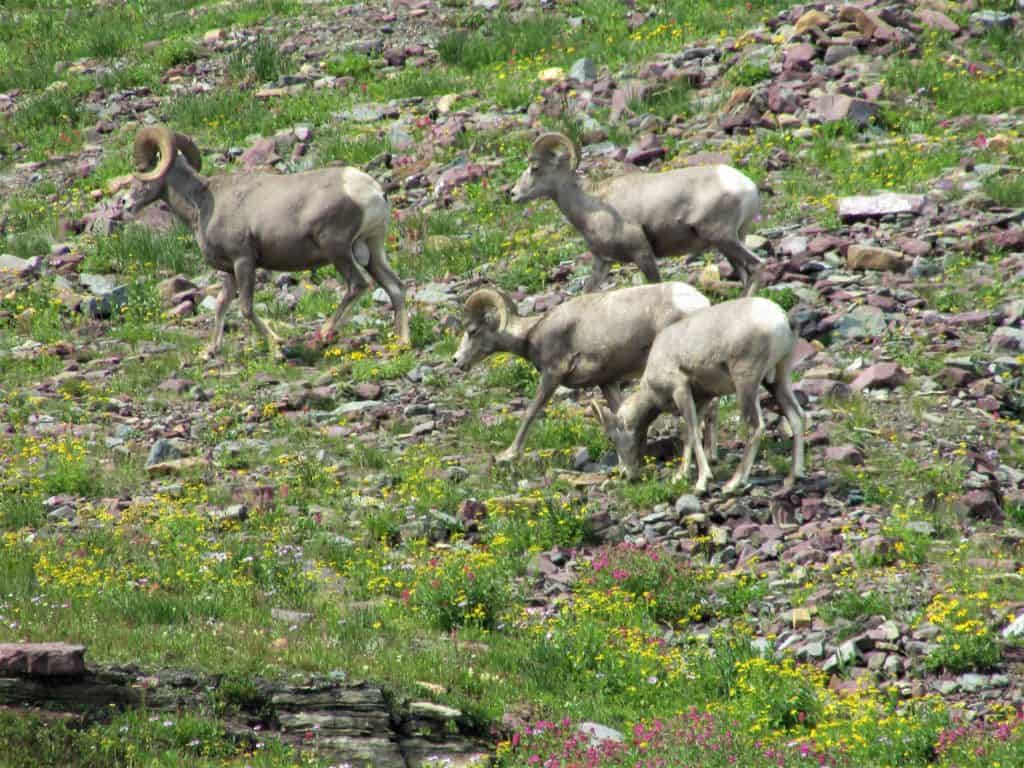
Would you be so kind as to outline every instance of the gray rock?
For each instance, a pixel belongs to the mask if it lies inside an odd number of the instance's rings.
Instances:
[[[1002,630],[1002,636],[1007,639],[1024,636],[1024,612],[1023,612]]]
[[[586,446],[582,446],[575,451],[572,461],[572,468],[577,471],[582,471],[587,464],[591,461],[591,457],[589,450]]]
[[[624,735],[620,732],[612,728],[596,723],[587,721],[579,724],[578,730],[587,735],[592,746],[597,746],[606,741],[624,742]]]
[[[342,416],[355,413],[382,405],[382,401],[370,400],[352,401],[344,403],[340,405],[327,415],[328,418]]]
[[[916,279],[924,279],[937,276],[943,273],[943,269],[942,264],[936,259],[918,256],[914,258],[913,262],[908,272],[910,276]]]
[[[863,339],[877,337],[883,334],[886,328],[885,315],[881,308],[863,305],[855,308],[850,312],[842,317],[836,324],[834,329],[839,336],[846,339]]]
[[[841,94],[826,94],[818,99],[815,105],[815,109],[819,117],[825,122],[848,120],[860,126],[866,126],[872,123],[879,113],[880,109],[878,105],[864,99],[860,99]]]
[[[1010,14],[1002,11],[990,10],[983,10],[971,14],[969,20],[972,25],[986,30],[997,29],[1008,30],[1013,28],[1014,24],[1014,17]]]
[[[858,54],[858,50],[855,46],[844,44],[835,44],[828,47],[825,54],[824,60],[827,65],[833,65]]]
[[[971,693],[976,692],[985,688],[989,687],[989,679],[987,676],[974,673],[968,673],[960,676],[957,680],[960,687],[964,692]]]
[[[39,264],[38,260],[24,259],[11,254],[0,254],[0,276],[10,274],[20,278],[30,274],[38,268]]]
[[[305,623],[312,619],[313,614],[307,612],[303,612],[291,610],[271,608],[271,617],[276,620],[291,624],[300,625]]]
[[[930,537],[934,535],[936,530],[932,523],[922,520],[913,520],[908,522],[904,525],[907,529],[917,534]]]
[[[160,438],[152,445],[147,458],[145,466],[148,467],[168,461],[181,458],[183,454],[170,440]]]
[[[421,303],[433,305],[446,303],[454,300],[454,296],[451,292],[451,287],[443,283],[427,283],[415,291],[415,300]]]
[[[341,111],[338,115],[339,119],[355,122],[375,122],[381,120],[388,110],[383,105],[372,103],[361,103],[355,105],[350,109]]]
[[[406,131],[404,127],[399,123],[394,123],[388,130],[387,136],[391,149],[401,152],[407,151],[414,147],[416,142],[412,135]]]
[[[1019,352],[1024,351],[1024,330],[1004,326],[996,329],[990,340],[990,349],[994,352]]]
[[[597,65],[592,59],[584,57],[576,60],[572,65],[569,72],[568,77],[579,81],[586,81],[595,79],[597,76]]]
[[[677,498],[674,505],[675,512],[678,517],[682,518],[701,513],[701,504],[700,500],[697,496],[690,494],[684,494]]]
[[[210,519],[216,522],[241,522],[248,519],[249,513],[248,505],[243,504],[234,504],[222,509],[214,509],[209,512]]]

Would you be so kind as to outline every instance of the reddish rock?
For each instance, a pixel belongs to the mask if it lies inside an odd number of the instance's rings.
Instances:
[[[815,46],[808,43],[800,43],[787,49],[784,54],[783,65],[783,71],[792,71],[809,70],[817,53]]]
[[[946,15],[939,11],[927,9],[917,9],[916,14],[924,26],[945,31],[955,35],[960,32],[960,26]]]
[[[276,146],[274,138],[260,138],[240,156],[240,160],[243,165],[249,169],[264,165],[270,165],[280,160],[276,152]]]
[[[978,489],[969,491],[961,496],[960,503],[969,518],[973,519],[1000,520],[1004,514],[994,493],[986,489]]]
[[[906,237],[898,237],[895,242],[901,251],[909,257],[922,257],[930,253],[932,246],[928,241]]]
[[[815,105],[815,109],[821,119],[825,122],[848,120],[860,126],[869,125],[880,112],[878,105],[865,99],[856,98],[842,94],[825,94],[818,99]]]
[[[859,31],[866,37],[884,41],[890,41],[898,39],[896,31],[877,16],[857,6],[847,5],[840,11],[840,20],[854,23]]]
[[[992,250],[1018,250],[1024,247],[1024,228],[1016,227],[1011,229],[1001,230],[987,234],[975,242],[974,249],[986,252]]]
[[[864,462],[863,454],[854,445],[846,444],[846,445],[826,447],[825,456],[827,460],[843,464],[858,465],[862,465]]]
[[[176,394],[181,394],[187,391],[192,385],[190,381],[178,378],[171,378],[165,380],[158,385],[158,390],[170,392]]]
[[[820,255],[832,250],[839,250],[848,246],[849,242],[847,239],[827,234],[822,234],[814,237],[808,243],[808,252],[814,255]]]
[[[0,675],[5,674],[31,675],[49,677],[59,677],[78,676],[85,672],[84,658],[85,646],[56,643],[30,643],[0,644]]]
[[[375,400],[379,399],[382,393],[382,389],[381,385],[371,382],[362,382],[353,386],[353,393],[362,400]]]
[[[851,269],[896,272],[904,272],[910,263],[903,254],[896,250],[874,246],[854,244],[849,246],[846,257],[847,267]]]
[[[838,213],[843,223],[850,223],[888,215],[901,214],[919,215],[925,206],[925,199],[924,195],[892,193],[884,193],[879,195],[869,196],[853,196],[840,198],[838,202]]]
[[[794,90],[784,85],[773,85],[768,92],[768,106],[771,111],[777,113],[795,113],[799,110],[801,105],[799,97]]]
[[[164,302],[169,303],[179,294],[185,291],[196,290],[196,285],[187,278],[181,275],[168,278],[158,283],[157,288],[160,295]]]
[[[936,379],[944,386],[948,388],[961,388],[966,386],[974,378],[974,374],[970,371],[965,369],[952,366],[945,367],[937,374]]]
[[[167,312],[169,318],[178,318],[178,319],[189,316],[195,313],[195,305],[191,299],[180,302]]]
[[[892,389],[905,383],[909,378],[907,372],[896,363],[886,362],[873,365],[860,373],[851,384],[851,389],[857,392],[867,389]]]
[[[460,186],[483,177],[487,172],[487,167],[477,163],[469,163],[462,165],[456,166],[443,172],[437,180],[434,186],[434,194],[438,197],[442,197],[456,187]]]
[[[794,384],[794,390],[813,397],[833,397],[839,399],[843,399],[850,396],[850,387],[843,382],[829,379],[803,379]]]

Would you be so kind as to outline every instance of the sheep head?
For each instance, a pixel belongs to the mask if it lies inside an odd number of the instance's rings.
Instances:
[[[465,330],[460,346],[452,361],[463,371],[467,371],[481,359],[498,350],[497,337],[507,330],[510,320],[517,315],[517,309],[511,298],[503,292],[495,289],[480,289],[471,294],[465,304],[463,313]]]
[[[640,472],[640,454],[641,442],[632,430],[628,429],[620,415],[622,407],[616,414],[593,399],[591,405],[606,434],[615,447],[622,470],[628,480],[632,482],[638,479]]]
[[[528,167],[517,181],[511,192],[511,199],[516,202],[523,202],[541,197],[550,197],[554,195],[562,179],[572,175],[578,165],[579,158],[574,143],[562,133],[544,133],[536,139],[530,151]]]
[[[136,167],[132,199],[129,210],[135,212],[152,202],[162,195],[165,190],[166,177],[174,165],[179,152],[194,172],[198,173],[201,169],[201,156],[197,147],[189,137],[171,131],[164,126],[156,125],[142,128],[137,135],[134,146],[134,158]]]

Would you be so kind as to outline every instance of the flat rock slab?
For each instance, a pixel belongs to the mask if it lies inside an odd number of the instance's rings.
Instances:
[[[916,194],[892,193],[884,193],[879,195],[869,196],[860,195],[840,198],[838,202],[838,210],[840,219],[845,223],[849,223],[894,214],[920,214],[925,204],[925,196]]]
[[[45,643],[0,644],[0,674],[30,675],[48,677],[65,677],[82,675],[85,671],[84,658],[85,646],[57,642]]]

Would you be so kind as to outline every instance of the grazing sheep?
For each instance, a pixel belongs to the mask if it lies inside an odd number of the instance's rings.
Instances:
[[[694,427],[711,401],[718,396],[735,393],[745,422],[752,430],[741,463],[723,490],[726,494],[736,491],[748,478],[764,428],[758,396],[762,381],[770,388],[793,432],[793,460],[786,486],[803,476],[805,417],[793,393],[790,380],[795,338],[783,309],[768,299],[754,297],[728,301],[691,314],[660,332],[652,346],[645,371],[636,390],[623,403],[615,414],[593,402],[595,411],[616,448],[628,479],[635,479],[639,472],[641,443],[651,422],[662,412],[678,412],[685,420],[687,446],[695,452],[698,466],[697,493],[704,493],[712,474]],[[689,473],[686,460],[680,474]]]
[[[497,457],[501,461],[507,461],[521,454],[531,424],[560,385],[575,388],[598,386],[614,411],[622,401],[618,382],[639,376],[643,370],[651,344],[659,331],[692,312],[709,306],[708,300],[694,288],[684,283],[676,282],[635,287],[575,297],[540,316],[519,317],[515,303],[506,293],[493,289],[478,289],[467,299],[464,310],[465,332],[453,362],[465,372],[480,360],[495,352],[508,352],[527,359],[541,372],[539,386],[511,446]]]
[[[317,334],[326,340],[334,333],[351,305],[367,290],[367,283],[356,264],[362,264],[387,293],[394,309],[397,334],[402,344],[410,341],[403,285],[386,260],[384,250],[390,208],[377,181],[353,167],[335,167],[289,175],[241,173],[210,178],[200,175],[201,157],[191,139],[159,125],[141,129],[135,139],[134,154],[137,170],[130,211],[136,211],[160,197],[166,201],[177,216],[192,228],[206,263],[223,274],[222,290],[216,305],[214,337],[206,355],[216,354],[221,346],[226,312],[237,291],[244,315],[258,333],[268,340],[273,353],[279,354],[280,338],[256,315],[253,305],[256,268],[293,272],[333,263],[348,288],[338,309]]]
[[[579,160],[572,141],[561,133],[545,133],[536,140],[530,152],[529,164],[510,194],[514,201],[523,202],[543,197],[552,198],[572,225],[580,232],[594,256],[593,270],[583,290],[588,293],[599,288],[614,261],[635,263],[649,282],[661,281],[655,258],[703,252],[710,246],[722,252],[737,272],[747,296],[758,288],[760,259],[744,245],[743,238],[760,210],[757,186],[741,172],[727,165],[698,166],[655,173],[631,173],[604,180],[585,190],[574,175]]]

